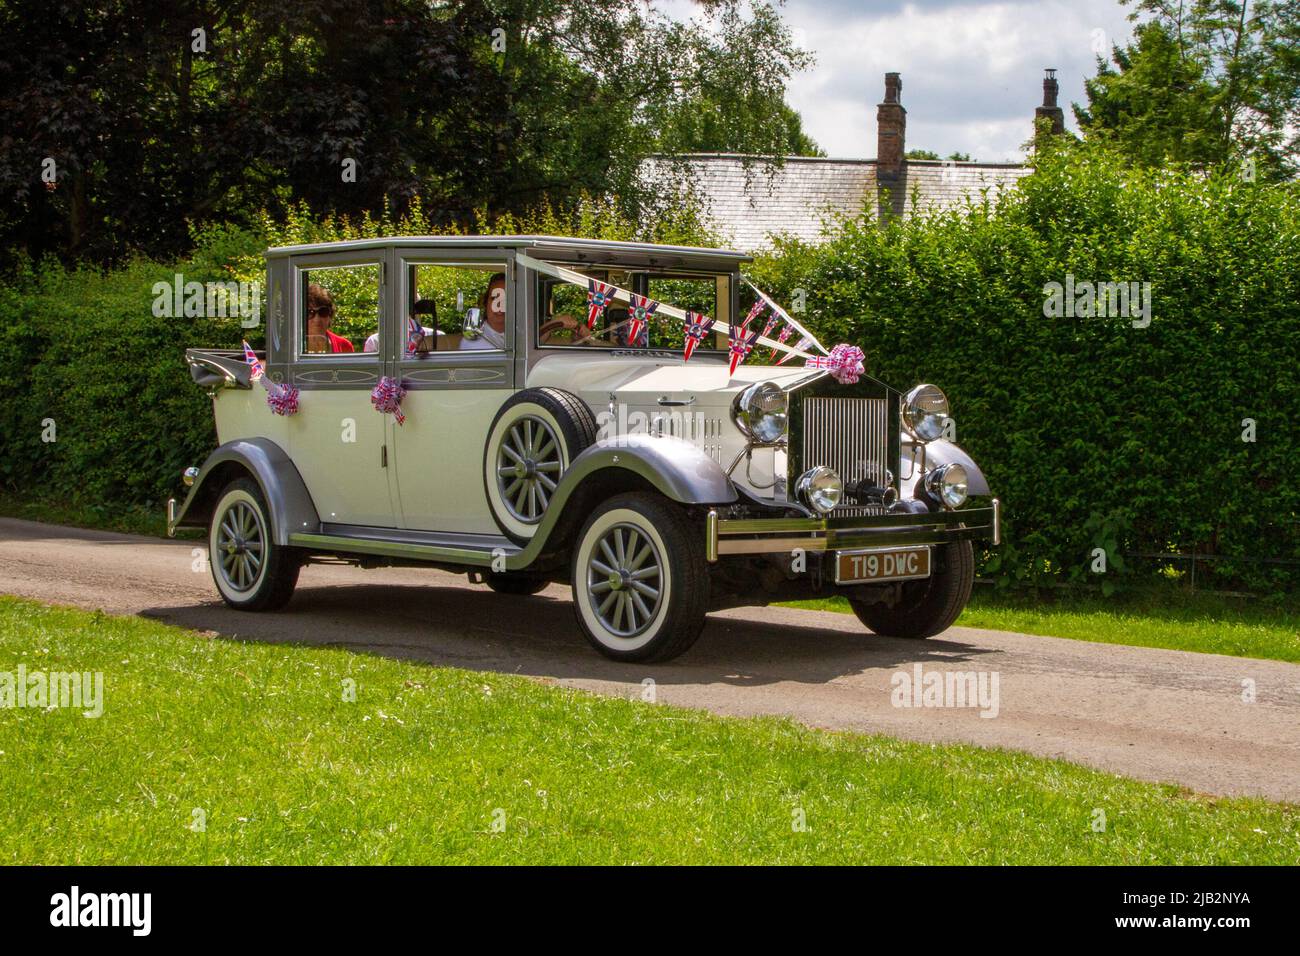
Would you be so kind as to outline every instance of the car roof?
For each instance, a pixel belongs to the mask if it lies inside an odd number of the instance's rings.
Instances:
[[[663,264],[671,264],[671,260],[701,264],[722,262],[730,266],[753,260],[749,254],[725,249],[539,235],[486,236],[475,235],[467,236],[452,235],[448,236],[399,236],[272,247],[265,252],[268,258],[295,255],[374,249],[398,246],[413,248],[492,248],[531,249],[541,256],[568,256],[579,260],[606,261],[622,258],[652,262],[663,259]]]

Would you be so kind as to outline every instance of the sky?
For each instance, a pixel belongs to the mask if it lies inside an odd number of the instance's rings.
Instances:
[[[981,0],[788,0],[780,10],[800,46],[816,55],[816,64],[790,81],[787,99],[802,116],[805,130],[830,157],[874,158],[876,154],[875,106],[883,99],[885,72],[902,74],[902,102],[907,110],[906,148],[931,150],[945,157],[957,150],[983,161],[1016,161],[1023,157],[1023,144],[1031,135],[1034,108],[1042,103],[1043,68],[1056,67],[1067,128],[1078,131],[1069,104],[1085,101],[1083,80],[1096,74],[1096,53],[1132,37],[1127,8],[1115,0],[1023,0],[1019,2],[985,2]]]

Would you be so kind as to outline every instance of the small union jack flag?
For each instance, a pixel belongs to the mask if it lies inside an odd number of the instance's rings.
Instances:
[[[588,306],[588,328],[592,329],[613,300],[615,286],[604,283],[591,278],[588,283],[589,289],[587,298]]]
[[[748,332],[749,316],[738,327],[729,323],[729,335],[730,339],[729,350],[730,357],[729,374],[734,375],[736,369],[751,352],[758,337],[758,332]]]
[[[767,303],[763,299],[759,298],[753,304],[743,324],[747,326],[758,318],[767,307]]]
[[[414,353],[416,352],[423,337],[423,328],[418,318],[412,316],[408,318],[406,349],[407,353]]]
[[[630,293],[629,298],[629,326],[627,336],[628,344],[636,344],[643,326],[645,326],[658,307],[659,303],[646,297]]]
[[[789,325],[783,326],[778,335],[777,340],[778,345],[783,345],[794,331],[793,327]],[[777,353],[778,349],[773,348],[773,356]]]
[[[262,378],[265,372],[265,365],[256,355],[247,342],[243,340],[242,344],[246,361],[250,368],[250,381],[255,382]]]
[[[715,320],[699,313],[687,311],[684,323],[685,339],[684,361],[688,361],[696,347],[711,330],[714,324]]]
[[[774,312],[767,321],[764,327],[760,337],[765,338],[769,337],[775,327],[780,321],[780,316]]]

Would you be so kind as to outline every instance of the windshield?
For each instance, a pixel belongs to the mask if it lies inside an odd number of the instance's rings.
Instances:
[[[681,349],[683,335],[682,322],[676,318],[652,314],[634,329],[634,318],[627,302],[612,301],[588,330],[588,289],[549,277],[539,277],[542,300],[538,315],[538,343],[543,346],[567,346],[609,348]],[[633,292],[648,299],[715,318],[728,307],[731,276],[727,275],[696,273],[656,273],[643,270],[583,268],[583,274],[604,283]],[[727,349],[726,324],[724,320],[720,330],[707,335],[697,348],[702,351]]]

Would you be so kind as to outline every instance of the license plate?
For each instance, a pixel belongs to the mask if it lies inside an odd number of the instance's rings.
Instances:
[[[931,550],[929,546],[921,546],[843,551],[836,552],[836,584],[905,580],[930,577]]]

